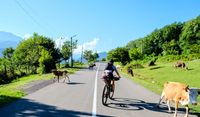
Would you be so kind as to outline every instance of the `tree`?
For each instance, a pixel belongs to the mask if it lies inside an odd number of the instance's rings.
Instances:
[[[6,48],[3,52],[3,54],[4,58],[9,59],[11,59],[13,55],[14,51],[14,50],[11,46],[10,48]]]
[[[190,54],[200,54],[200,45],[198,44],[193,44],[192,46],[191,44],[190,50]]]
[[[3,60],[2,58],[3,62],[4,70],[4,75],[6,79],[8,77],[12,79],[14,78],[14,73],[15,75],[14,70],[14,64],[12,56],[13,58],[13,54],[15,50],[14,49],[10,47],[11,48],[7,48],[2,52],[3,54]],[[8,76],[7,73],[11,74]]]
[[[107,56],[108,60],[112,59],[117,62],[121,62],[123,65],[127,64],[130,60],[129,56],[128,49],[127,49],[123,47],[119,47],[115,49],[114,49],[110,51],[109,51]]]
[[[89,62],[90,62],[94,61],[94,57],[92,53],[94,53],[90,50],[85,50],[83,54],[83,58],[84,58]]]
[[[183,23],[178,22],[176,22],[159,29],[155,29],[153,32],[146,36],[142,38],[140,38],[136,40],[130,41],[126,46],[127,49],[128,47],[128,50],[135,48],[137,48],[141,49],[141,53],[147,55],[152,55],[153,53],[157,56],[161,54],[161,55],[166,52],[166,47],[163,48],[163,45],[167,45],[172,42],[176,43],[178,46],[179,37],[181,33],[183,25]],[[177,45],[176,48],[179,54],[181,52],[180,47],[179,49]],[[172,41],[173,40],[175,41]]]
[[[65,62],[65,67],[67,64],[67,60],[69,60],[71,53],[71,49],[70,48],[71,46],[70,41],[68,41],[64,42],[64,44],[62,46],[61,51],[62,57]]]
[[[138,61],[137,60],[144,58],[143,57],[143,56],[140,49],[138,48],[134,48],[129,51],[129,55],[130,59]]]
[[[93,53],[92,50],[85,50],[83,54],[83,58],[84,58],[89,62],[87,63],[94,62],[98,59],[96,58],[100,58],[99,57],[98,53]]]
[[[26,40],[23,40],[17,47],[14,53],[14,57],[16,62],[19,69],[25,69],[26,71],[26,73],[36,73],[37,69],[39,66],[39,59],[41,55],[41,53],[43,49],[48,51],[50,55],[51,55],[54,62],[54,63],[51,64],[55,64],[58,60],[59,62],[60,57],[58,52],[55,48],[55,44],[53,40],[47,37],[40,35],[39,35],[36,33],[34,33],[33,36],[32,36]]]
[[[184,27],[183,25],[183,30],[180,37],[180,44],[181,48],[183,51],[183,53],[188,54],[191,52],[187,50],[189,50],[191,46],[191,45],[196,44],[200,44],[200,16],[196,17],[198,18],[189,21],[185,23]]]
[[[94,61],[95,61],[99,58],[99,54],[98,53],[94,53],[93,55],[94,57]]]
[[[165,42],[163,45],[163,53],[162,51],[163,55],[179,55],[181,52],[181,50],[178,44],[175,40],[171,40],[170,42]]]
[[[40,58],[39,59],[39,71],[42,75],[42,73],[47,73],[51,72],[51,70],[55,68],[55,61],[54,61],[52,56],[51,56],[50,52],[44,49],[42,49]]]

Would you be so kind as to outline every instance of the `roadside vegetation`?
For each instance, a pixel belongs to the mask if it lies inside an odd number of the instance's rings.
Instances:
[[[200,16],[185,22],[176,22],[165,26],[159,29],[156,29],[151,33],[142,38],[136,39],[127,43],[127,45],[123,47],[119,47],[112,50],[108,52],[107,59],[114,59],[114,61],[118,62],[123,69],[123,73],[136,82],[142,85],[148,89],[158,94],[160,94],[163,88],[163,84],[168,81],[181,82],[187,84],[191,87],[195,87],[200,88],[200,45]],[[179,69],[174,69],[174,62],[181,61],[185,63],[188,68],[188,70],[177,68]],[[192,106],[192,111],[200,115],[200,106]],[[127,73],[128,68],[133,70],[134,77],[130,77]],[[200,102],[200,95],[198,99]]]
[[[55,46],[55,42],[51,38],[43,36],[44,35],[39,35],[35,33],[30,37],[21,41],[15,49],[13,48],[6,48],[3,52],[3,56],[0,60],[0,84],[6,84],[11,82],[23,76],[34,74],[41,74],[50,73],[52,69],[59,69],[60,67],[60,63],[65,60],[65,68],[70,67],[68,62],[72,52],[76,47],[77,45],[77,41],[71,43],[70,41],[65,41],[62,46],[61,46],[57,48]]]
[[[51,72],[52,69],[57,69],[62,70],[64,69],[72,73],[78,70],[82,65],[82,63],[73,61],[71,62],[74,62],[73,66],[69,66],[70,63],[69,60],[73,50],[77,47],[77,39],[75,42],[65,41],[62,46],[56,48],[55,43],[51,38],[43,36],[44,35],[39,35],[35,33],[30,37],[21,41],[16,48],[7,48],[2,52],[3,56],[0,60],[0,106],[4,105],[22,97],[27,94],[21,90],[21,86],[22,87],[31,82],[39,80],[48,80],[52,78],[53,78],[53,74]]]

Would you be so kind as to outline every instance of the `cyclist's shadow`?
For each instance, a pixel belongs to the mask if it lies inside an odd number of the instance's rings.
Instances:
[[[168,110],[167,107],[156,108],[157,103],[152,103],[146,102],[142,100],[137,99],[123,98],[113,98],[110,102],[109,104],[108,102],[106,106],[110,108],[118,109],[123,110],[132,110],[130,111],[134,110],[137,111],[146,109],[152,111],[163,112],[168,113],[167,110]]]

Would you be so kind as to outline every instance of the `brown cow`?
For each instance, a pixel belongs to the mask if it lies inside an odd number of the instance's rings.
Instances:
[[[91,63],[93,64],[90,64],[88,68],[89,70],[93,70],[93,67],[97,65],[95,63]]]
[[[175,63],[174,66],[176,68],[182,68],[183,70],[183,68],[187,70],[189,68],[187,68],[185,63],[180,61],[179,61]]]
[[[197,105],[197,97],[200,93],[200,89],[194,88],[189,89],[189,86],[181,83],[175,82],[168,82],[164,84],[164,88],[162,93],[161,96],[161,97],[157,106],[159,107],[161,100],[162,102],[163,97],[167,103],[167,105],[170,113],[171,112],[172,112],[170,107],[170,103],[171,101],[175,102],[175,110],[174,117],[177,117],[177,111],[179,102],[180,104],[185,106],[186,110],[186,112],[185,117],[188,117],[189,109],[189,108],[188,104],[191,103],[194,105]]]
[[[55,81],[56,76],[58,80],[59,83],[59,76],[64,76],[64,78],[65,78],[63,82],[65,82],[66,78],[68,78],[68,82],[70,82],[69,78],[67,74],[68,73],[65,69],[65,71],[61,71],[54,69],[53,68],[52,73],[55,75],[53,81]]]

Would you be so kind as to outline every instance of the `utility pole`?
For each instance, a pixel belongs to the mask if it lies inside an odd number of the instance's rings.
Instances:
[[[62,43],[61,45],[63,38],[64,37],[60,37],[58,48],[61,53],[62,47]],[[60,68],[60,63],[63,62],[59,59],[58,67]]]
[[[71,67],[73,67],[73,40],[72,39],[77,35],[75,35],[71,37]]]
[[[83,54],[83,46],[82,44],[81,56],[81,62],[82,64]]]
[[[59,48],[61,51],[62,47],[62,43],[63,37],[60,37],[58,49]]]

